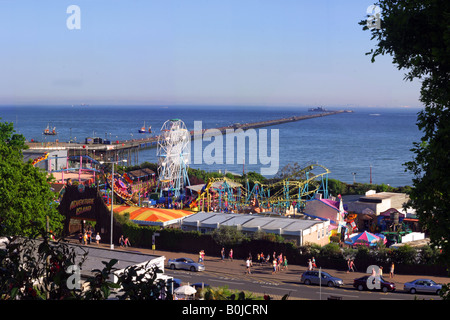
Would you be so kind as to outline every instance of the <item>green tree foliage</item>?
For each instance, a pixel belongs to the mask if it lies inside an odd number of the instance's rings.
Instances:
[[[419,79],[422,83],[420,100],[424,105],[424,109],[418,113],[417,126],[424,134],[420,142],[415,142],[412,150],[415,155],[414,160],[406,163],[406,168],[414,174],[413,187],[410,193],[411,200],[410,205],[415,208],[420,220],[421,224],[427,228],[432,244],[442,249],[442,257],[446,265],[450,265],[450,197],[450,181],[449,177],[450,159],[450,48],[450,2],[445,0],[412,0],[408,1],[384,0],[377,3],[381,10],[381,28],[371,28],[372,38],[377,41],[377,47],[367,54],[372,55],[372,62],[377,56],[388,54],[393,57],[393,62],[400,70],[406,70],[405,79],[410,80]],[[366,20],[359,22],[367,31]]]
[[[55,233],[62,231],[62,224],[63,218],[57,211],[56,195],[51,191],[49,183],[50,179],[45,172],[31,165],[31,161],[24,164],[22,150],[26,149],[25,139],[22,135],[14,134],[13,123],[0,123],[0,235],[16,235],[31,236],[36,230],[45,229],[48,215],[49,219],[49,228]]]
[[[76,253],[74,248],[61,241],[49,241],[49,237],[42,233],[39,240],[26,238],[10,237],[5,250],[0,250],[0,300],[107,300],[114,292],[116,298],[120,300],[151,300],[172,299],[165,282],[157,279],[157,274],[163,271],[148,265],[129,266],[116,276],[114,282],[112,275],[116,270],[117,260],[103,261],[104,269],[93,269],[93,275],[87,278],[85,284],[75,284],[72,279],[73,273],[69,267],[76,266],[81,269],[88,255],[87,251],[82,255]]]
[[[240,244],[245,238],[244,234],[242,232],[231,226],[220,226],[219,228],[214,230],[212,233],[212,237],[215,241],[217,243],[222,246],[229,247],[235,246]]]

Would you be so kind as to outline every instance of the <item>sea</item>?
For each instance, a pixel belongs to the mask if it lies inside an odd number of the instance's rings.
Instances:
[[[419,141],[422,135],[416,125],[418,110],[405,108],[355,108],[352,113],[344,113],[276,125],[263,128],[254,129],[258,139],[267,136],[265,155],[252,161],[250,153],[262,152],[263,144],[256,144],[249,139],[244,147],[246,154],[243,159],[231,158],[226,152],[226,137],[222,138],[223,152],[223,159],[217,149],[211,152],[218,145],[213,143],[215,139],[203,139],[200,145],[205,154],[216,156],[214,162],[203,157],[201,162],[190,159],[189,167],[210,171],[232,172],[238,174],[250,171],[261,173],[270,166],[273,170],[268,174],[263,174],[268,178],[276,176],[285,166],[297,163],[301,168],[313,163],[319,164],[331,170],[327,177],[349,183],[357,182],[362,183],[386,184],[397,187],[412,184],[413,175],[405,170],[404,163],[412,160],[414,155],[411,150],[413,143]],[[15,131],[25,136],[27,140],[46,142],[58,140],[85,143],[86,137],[99,137],[109,141],[139,139],[152,135],[159,135],[161,128],[167,120],[180,119],[189,131],[200,125],[204,129],[275,119],[312,114],[307,107],[189,106],[102,106],[80,105],[56,106],[30,106],[0,106],[0,122],[14,122]],[[139,151],[139,162],[157,162],[157,147]],[[47,126],[56,128],[57,136],[44,136],[43,131]],[[144,123],[146,127],[152,126],[152,133],[137,133]],[[191,141],[191,158],[194,158],[195,147]]]

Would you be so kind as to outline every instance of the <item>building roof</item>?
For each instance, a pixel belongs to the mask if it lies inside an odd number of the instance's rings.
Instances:
[[[300,231],[308,229],[317,224],[322,224],[324,221],[295,219],[284,217],[266,217],[253,214],[232,214],[209,212],[199,212],[183,219],[182,224],[186,226],[193,226],[203,228],[208,228],[215,229],[223,225],[226,226],[238,226],[242,231],[255,232],[259,230],[268,233],[274,233],[288,235],[299,235]]]
[[[130,206],[114,205],[113,211],[118,213],[122,215],[126,213],[130,213],[130,220],[138,224],[143,225],[153,225],[164,226],[176,223],[188,216],[193,214],[193,211],[182,210],[168,209],[150,208],[134,206]],[[107,207],[110,209],[110,206]]]
[[[153,170],[146,168],[142,168],[144,169],[133,170],[126,173],[130,176],[130,177],[135,179],[142,178],[155,175],[155,173]]]

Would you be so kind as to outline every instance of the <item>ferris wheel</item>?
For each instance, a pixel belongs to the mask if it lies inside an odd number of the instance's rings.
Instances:
[[[184,186],[190,184],[188,177],[187,170],[189,166],[190,148],[190,134],[185,125],[184,122],[179,119],[172,119],[166,121],[161,128],[161,131],[158,140],[157,151],[159,184],[160,196],[162,196],[164,191],[178,198]]]

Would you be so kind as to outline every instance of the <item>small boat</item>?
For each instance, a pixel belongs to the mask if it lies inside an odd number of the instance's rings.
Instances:
[[[46,135],[55,135],[57,134],[56,130],[56,126],[55,128],[54,126],[52,130],[50,130],[49,124],[46,128],[45,130],[44,128],[43,134]]]
[[[145,125],[145,121],[144,123],[144,127],[143,125],[138,131],[140,133],[152,133],[151,126],[149,126],[148,130]]]

